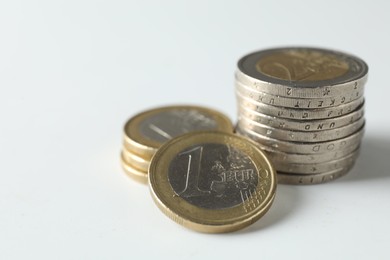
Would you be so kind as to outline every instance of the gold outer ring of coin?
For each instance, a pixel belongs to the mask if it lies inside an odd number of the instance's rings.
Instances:
[[[143,172],[147,172],[150,164],[150,160],[145,159],[138,155],[133,153],[134,152],[128,151],[125,147],[122,151],[122,157],[125,162],[137,169]]]
[[[164,144],[157,152],[153,158],[149,170],[149,185],[152,196],[155,202],[162,212],[176,222],[186,227],[200,232],[213,233],[221,233],[234,231],[245,227],[253,223],[265,214],[271,206],[275,195],[276,187],[276,174],[274,169],[270,162],[258,146],[252,141],[246,138],[227,133],[211,131],[198,132],[186,134],[173,139]],[[232,207],[216,209],[208,209],[196,206],[184,199],[174,191],[169,181],[168,172],[171,162],[176,155],[185,149],[197,145],[214,144],[229,145],[249,156],[257,169],[258,177],[263,174],[256,187],[256,192],[251,194],[258,199],[257,192],[264,192],[264,195],[253,208],[247,208],[251,202],[247,199],[245,203],[241,203]]]
[[[215,120],[217,124],[217,128],[215,130],[227,132],[233,132],[233,126],[231,121],[228,117],[221,113],[213,109],[204,107],[197,106],[179,105],[174,106],[169,106],[156,108],[145,111],[138,114],[129,119],[126,123],[124,127],[124,146],[130,151],[141,156],[146,159],[151,159],[157,150],[162,144],[162,143],[145,138],[138,130],[138,127],[141,122],[149,117],[157,114],[163,112],[171,110],[180,109],[193,109],[198,111],[211,117]]]
[[[134,180],[144,184],[147,184],[148,180],[148,176],[147,172],[144,172],[135,168],[131,165],[125,161],[124,157],[123,159],[123,154],[121,151],[121,165],[127,176],[128,176]]]

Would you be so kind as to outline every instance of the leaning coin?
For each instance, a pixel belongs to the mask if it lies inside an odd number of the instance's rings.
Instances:
[[[238,109],[239,118],[244,117],[259,123],[270,126],[275,128],[302,131],[314,131],[327,130],[342,127],[350,124],[362,118],[364,114],[364,103],[362,105],[352,112],[342,116],[329,119],[311,120],[294,120],[281,118],[273,116],[269,116],[249,109],[246,107],[239,104]]]
[[[133,117],[124,125],[124,146],[130,151],[141,156],[146,159],[150,159],[161,145],[172,138],[188,132],[203,130],[217,130],[221,131],[232,132],[233,127],[231,122],[226,116],[219,112],[211,109],[195,106],[169,106],[148,110]]]
[[[149,184],[152,196],[157,205],[165,214],[178,223],[186,227],[197,231],[213,233],[228,232],[243,228],[251,224],[265,214],[271,206],[276,191],[276,177],[274,169],[264,154],[255,143],[245,138],[232,134],[217,132],[200,132],[183,135],[167,142],[159,149],[153,158],[149,170]]]
[[[289,97],[306,98],[322,98],[328,96],[338,96],[347,93],[359,93],[363,90],[364,84],[367,78],[368,68],[367,64],[360,59],[351,55],[326,49],[290,47],[291,48],[280,48],[264,50],[248,54],[239,60],[236,75],[238,81],[255,89],[269,94]]]
[[[363,126],[365,122],[364,117],[355,122],[343,127],[326,130],[306,132],[302,131],[287,130],[274,128],[258,123],[244,117],[240,117],[238,121],[238,126],[242,129],[249,129],[261,135],[280,140],[295,142],[321,142],[333,140],[343,138],[350,135],[354,133],[358,130]]]
[[[343,150],[346,147],[353,145],[360,142],[363,136],[364,132],[364,126],[353,134],[344,138],[323,142],[314,143],[281,141],[276,139],[270,138],[266,136],[261,135],[251,130],[247,129],[243,129],[239,127],[236,128],[236,132],[241,135],[243,135],[259,143],[259,145],[273,149],[277,149],[280,151],[289,153],[312,154]]]

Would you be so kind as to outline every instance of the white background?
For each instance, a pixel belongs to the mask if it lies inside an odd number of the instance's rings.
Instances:
[[[178,259],[342,259],[389,259],[390,225],[390,125],[389,121],[390,19],[388,1],[156,1],[16,1],[0,2],[0,259],[136,259],[143,257]],[[148,187],[128,179],[120,167],[119,160],[123,125],[128,118],[142,110],[168,104],[197,104],[219,109],[236,121],[236,106],[233,83],[233,75],[237,60],[246,53],[260,49],[289,45],[300,45],[330,48],[351,53],[363,58],[370,66],[369,78],[366,88],[366,110],[367,126],[360,157],[354,169],[346,177],[327,184],[311,186],[297,186],[279,185],[274,205],[265,217],[250,227],[235,233],[215,235],[197,233],[177,225],[160,212],[149,195]]]

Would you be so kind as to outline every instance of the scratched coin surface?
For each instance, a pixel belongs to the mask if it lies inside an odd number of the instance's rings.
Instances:
[[[187,134],[173,139],[164,144],[157,152],[153,158],[149,170],[149,184],[152,196],[160,209],[172,219],[188,228],[203,232],[217,233],[234,231],[249,225],[265,214],[270,207],[274,198],[276,187],[275,171],[269,161],[256,144],[247,139],[233,134],[211,131],[200,132]]]
[[[232,132],[233,127],[231,122],[226,116],[219,112],[209,108],[194,106],[171,106],[153,109],[143,112],[131,118],[124,126],[124,145],[126,149],[141,156],[146,160],[150,159],[161,145],[165,142],[179,135],[190,132],[204,130],[214,130]]]

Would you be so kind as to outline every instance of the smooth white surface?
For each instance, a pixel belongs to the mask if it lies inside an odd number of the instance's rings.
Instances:
[[[67,1],[1,1],[0,9],[0,259],[129,259],[150,258],[163,259],[360,259],[389,259],[390,225],[390,158],[389,87],[390,4],[386,1],[192,1]],[[259,49],[289,45],[319,46],[350,52],[364,59],[371,66],[366,91],[367,129],[359,161],[347,177],[327,184],[312,186],[295,186],[279,185],[274,205],[265,217],[250,227],[236,233],[217,235],[200,234],[181,227],[163,215],[152,201],[147,187],[128,179],[122,171],[119,162],[122,127],[127,118],[142,110],[166,104],[200,104],[219,109],[236,121],[236,107],[233,84],[233,74],[237,60],[246,53]]]

